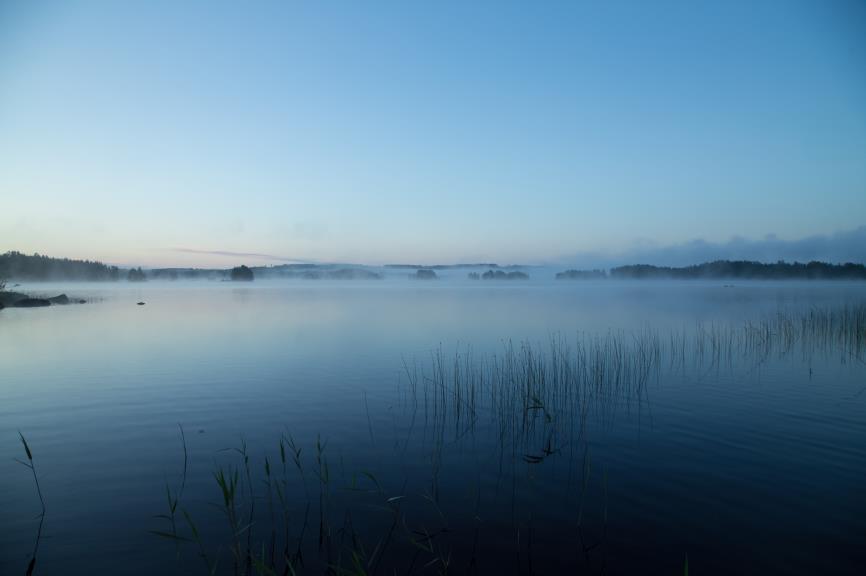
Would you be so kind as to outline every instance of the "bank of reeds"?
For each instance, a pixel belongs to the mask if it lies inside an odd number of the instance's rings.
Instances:
[[[425,361],[404,361],[403,398],[410,422],[407,437],[419,430],[417,443],[429,449],[429,482],[423,486],[407,486],[390,494],[369,470],[334,477],[327,453],[327,443],[319,437],[306,461],[291,435],[280,438],[276,460],[265,456],[263,481],[255,482],[246,445],[238,449],[239,465],[216,471],[215,478],[228,528],[229,569],[206,548],[189,513],[178,502],[184,488],[168,493],[170,531],[159,534],[179,542],[194,541],[209,573],[292,574],[314,570],[334,574],[377,574],[401,567],[400,573],[444,573],[477,567],[476,549],[480,524],[476,524],[470,562],[456,569],[449,541],[450,525],[440,506],[443,467],[449,448],[482,428],[495,434],[501,458],[513,470],[516,465],[536,467],[567,449],[569,460],[577,461],[577,536],[586,555],[599,544],[586,537],[585,517],[590,476],[589,449],[585,436],[589,417],[608,418],[620,408],[648,402],[648,386],[670,374],[711,369],[748,369],[769,359],[798,354],[810,361],[815,355],[838,356],[841,361],[862,362],[866,341],[866,305],[830,309],[814,308],[803,311],[783,311],[744,323],[703,323],[662,334],[652,328],[632,333],[579,334],[573,339],[553,335],[546,346],[506,342],[497,354],[479,355],[467,347],[449,355],[439,348]],[[607,523],[606,483],[605,479],[601,536],[603,542]],[[405,455],[410,439],[396,443],[395,459]],[[375,441],[366,394],[364,398],[370,442]],[[175,517],[180,508],[188,531],[181,535]],[[531,523],[521,528],[530,536],[527,561],[531,565]],[[257,513],[256,501],[267,507],[267,513]],[[295,469],[296,479],[289,481],[289,468]],[[412,515],[426,517],[426,521],[411,521]],[[352,502],[363,502],[361,512]]]

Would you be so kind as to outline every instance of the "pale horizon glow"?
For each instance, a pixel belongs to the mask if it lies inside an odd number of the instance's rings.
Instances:
[[[549,3],[542,6],[502,2],[417,4],[412,3],[188,2],[125,3],[75,0],[61,3],[13,1],[0,3],[0,250],[99,260],[126,266],[220,266],[290,262],[401,263],[513,263],[604,262],[606,257],[661,254],[732,254],[809,253],[818,237],[828,258],[860,257],[861,252],[834,248],[863,235],[866,214],[866,4],[855,1]]]

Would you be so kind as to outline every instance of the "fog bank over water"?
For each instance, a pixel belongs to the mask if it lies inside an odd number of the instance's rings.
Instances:
[[[216,267],[246,263],[251,265],[304,264],[332,264],[341,263],[348,266],[375,266],[413,263],[419,267],[467,265],[483,262],[496,262],[501,266],[543,266],[559,270],[564,268],[603,269],[632,264],[646,264],[658,266],[688,266],[719,260],[742,260],[769,263],[780,261],[801,262],[818,261],[832,263],[866,263],[866,224],[855,228],[794,239],[781,238],[771,233],[757,239],[734,235],[728,241],[714,242],[701,238],[665,245],[655,240],[645,238],[634,240],[629,248],[623,250],[603,249],[591,249],[579,250],[560,257],[513,259],[484,255],[450,259],[446,257],[437,259],[421,258],[398,261],[369,262],[346,259],[338,262],[312,259],[298,254],[269,253],[229,250],[224,247],[209,249],[196,249],[185,247],[173,247],[166,252],[185,257],[185,261],[168,264],[152,267]],[[472,246],[466,246],[466,252],[475,254]]]
[[[698,238],[686,242],[664,246],[649,240],[636,241],[632,247],[621,252],[590,251],[578,252],[558,259],[557,264],[585,268],[606,268],[637,263],[661,266],[685,266],[718,260],[744,260],[766,262],[774,262],[779,260],[804,262],[819,261],[838,263],[852,262],[859,263],[866,262],[866,224],[854,229],[790,240],[779,238],[773,233],[757,240],[735,236],[726,242],[713,242]]]
[[[589,269],[603,269],[632,264],[646,264],[658,266],[688,266],[719,260],[743,260],[770,263],[779,261],[798,262],[818,261],[832,263],[866,263],[866,224],[855,228],[823,234],[816,234],[795,239],[781,238],[772,232],[759,239],[734,235],[727,241],[715,242],[701,238],[666,245],[654,240],[645,238],[634,240],[629,248],[623,250],[603,249],[579,250],[561,257],[535,260],[527,258],[517,260],[485,255],[450,260],[445,258],[417,263],[421,267],[449,265],[467,265],[480,262],[497,262],[501,265],[545,266],[554,269],[572,268]],[[319,264],[334,263],[305,258],[296,254],[283,254],[236,252],[223,249],[206,250],[174,247],[171,252],[191,257],[199,257],[216,265],[226,261],[236,262],[248,261],[263,265],[283,263]],[[347,265],[404,264],[408,262],[352,262]],[[473,252],[473,247],[467,245],[466,252]]]

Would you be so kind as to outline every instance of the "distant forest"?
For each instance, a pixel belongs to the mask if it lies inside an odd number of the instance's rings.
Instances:
[[[79,281],[117,281],[120,277],[120,269],[115,266],[111,266],[95,261],[54,258],[38,254],[28,255],[13,251],[0,255],[0,278],[28,281],[49,281],[54,280]]]
[[[721,260],[685,267],[664,267],[642,264],[616,267],[607,272],[603,270],[567,270],[556,275],[557,280],[577,280],[602,278],[625,279],[756,279],[760,280],[813,279],[866,280],[866,265],[853,263],[835,264],[814,261],[807,263],[789,262],[764,263],[748,261],[733,261]],[[121,278],[136,281],[150,279],[229,279],[229,270],[177,268],[155,269],[145,271],[140,268],[128,271],[96,261],[54,258],[38,254],[26,255],[15,250],[0,255],[0,279],[28,281],[115,281]],[[320,279],[377,279],[383,277],[379,273],[362,267],[352,268],[323,265],[301,264],[251,268],[256,277]],[[482,275],[470,274],[471,279],[527,278],[523,272],[505,272],[501,269],[489,270]],[[437,266],[441,270],[449,266]]]
[[[631,265],[612,268],[609,275],[611,278],[624,279],[646,279],[659,278],[682,279],[700,279],[704,278],[715,279],[761,279],[765,280],[780,279],[866,279],[866,265],[853,263],[835,264],[814,261],[807,263],[789,263],[781,261],[768,264],[749,261],[731,261],[724,260],[683,267],[661,267],[649,265]]]
[[[565,279],[572,280],[588,280],[593,279],[606,278],[607,274],[605,270],[596,269],[590,270],[579,270],[571,269],[556,274],[556,279],[561,280]]]
[[[475,263],[473,264],[444,264],[433,265],[411,264],[385,264],[384,268],[403,269],[419,269],[442,270],[452,269],[473,268],[501,268],[497,263]],[[512,266],[505,266],[505,268],[514,267]]]

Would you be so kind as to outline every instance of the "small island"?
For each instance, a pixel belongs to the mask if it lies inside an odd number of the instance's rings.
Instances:
[[[66,305],[72,303],[85,303],[86,301],[82,299],[70,299],[66,294],[62,294],[51,297],[36,297],[23,293],[12,291],[6,291],[6,282],[0,278],[0,310],[7,308],[30,308],[45,307],[53,305]]]
[[[570,269],[556,274],[556,280],[578,280],[599,279],[603,279],[607,277],[606,271],[597,269],[589,270],[582,270]]]
[[[528,280],[529,278],[528,274],[520,271],[515,271],[505,272],[501,270],[488,270],[481,275],[481,280]]]
[[[252,270],[248,267],[244,265],[240,265],[242,266],[232,268],[230,272],[230,279],[233,281],[243,281],[248,282],[254,280],[254,275]]]
[[[418,269],[413,275],[409,275],[411,279],[420,280],[434,280],[439,279],[435,271],[431,269]]]

